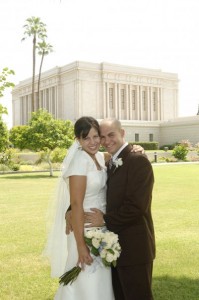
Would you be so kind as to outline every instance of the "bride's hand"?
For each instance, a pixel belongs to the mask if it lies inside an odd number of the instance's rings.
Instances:
[[[82,270],[84,270],[85,264],[87,265],[91,265],[93,261],[93,259],[90,254],[90,252],[87,246],[85,245],[81,245],[83,246],[79,246],[78,249],[79,258],[78,259],[77,265],[81,267]]]
[[[133,147],[131,151],[132,152],[136,152],[134,153],[138,152],[142,152],[140,153],[145,154],[145,151],[143,147],[139,145],[134,145],[136,144],[132,145]]]

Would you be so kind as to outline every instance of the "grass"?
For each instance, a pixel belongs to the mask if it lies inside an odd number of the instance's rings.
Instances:
[[[46,230],[45,224],[47,208],[50,196],[53,192],[57,178],[51,178],[47,173],[42,175],[34,174],[23,174],[0,176],[0,210],[1,214],[0,219],[0,258],[1,264],[0,299],[5,300],[17,299],[24,300],[33,300],[52,299],[57,286],[57,281],[51,279],[49,275],[49,266],[43,259],[41,255],[44,246]]]
[[[50,278],[50,269],[48,264],[41,255],[45,242],[45,217],[50,197],[53,193],[57,180],[57,172],[55,177],[51,178],[48,173],[18,174],[0,175],[0,281],[0,299],[5,300],[52,300],[58,285],[58,280]],[[197,300],[199,293],[199,233],[199,164],[174,164],[172,165],[153,165],[155,177],[155,183],[153,197],[153,215],[156,232],[157,250],[157,256],[154,265],[153,280],[154,300]]]
[[[153,202],[153,213],[156,232],[157,248],[157,256],[154,265],[154,278],[153,282],[154,290],[154,295],[156,300],[196,300],[199,296],[199,216],[199,178],[198,174],[199,170],[199,164],[189,165],[178,165],[161,165],[153,166],[155,177],[155,182]]]

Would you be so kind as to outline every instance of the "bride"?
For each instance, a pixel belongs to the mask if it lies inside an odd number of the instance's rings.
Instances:
[[[98,152],[100,145],[100,131],[98,122],[93,117],[82,117],[75,122],[74,131],[76,140],[69,150],[67,155],[63,163],[63,169],[57,194],[57,201],[55,209],[55,217],[45,250],[45,254],[49,257],[51,265],[51,273],[52,277],[58,277],[78,264],[82,270],[75,281],[71,284],[65,285],[61,284],[58,289],[55,296],[54,300],[91,300],[114,300],[111,277],[111,269],[100,264],[97,264],[85,242],[84,237],[85,230],[90,230],[84,227],[84,211],[90,211],[91,208],[97,208],[104,212],[106,208],[106,178],[107,180],[106,170],[103,153]],[[72,223],[73,231],[68,235],[65,234],[65,212],[71,204]]]

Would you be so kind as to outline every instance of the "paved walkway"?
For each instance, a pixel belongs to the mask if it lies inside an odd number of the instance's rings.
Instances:
[[[168,165],[183,164],[199,164],[199,161],[193,162],[185,162],[181,161],[183,162],[162,162],[160,163],[156,162],[158,163],[154,162],[153,161],[152,166],[159,165],[164,165],[162,166]]]

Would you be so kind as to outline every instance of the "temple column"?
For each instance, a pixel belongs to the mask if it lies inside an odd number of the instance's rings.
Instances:
[[[137,120],[140,120],[140,113],[139,112],[140,108],[140,104],[139,100],[140,102],[139,96],[140,98],[139,94],[140,94],[139,86],[140,85],[136,86],[136,110]]]
[[[149,91],[149,87],[148,85],[146,89],[146,93],[147,107],[147,121],[150,121],[151,120],[150,115],[150,96]]]
[[[120,85],[118,82],[118,118],[120,121],[121,117],[121,96]]]
[[[133,102],[132,97],[132,92],[131,85],[129,85],[129,120],[132,120],[132,100]]]
[[[109,82],[107,82],[106,85],[106,107],[107,117],[110,117],[110,110],[109,95]]]
[[[129,86],[127,83],[125,87],[126,93],[126,106],[125,110],[126,120],[129,120]]]
[[[55,117],[58,118],[58,97],[57,86],[55,86],[55,95],[54,93],[55,99]]]
[[[153,95],[153,89],[151,86],[150,91],[150,105],[151,103],[150,107],[151,121],[155,120],[154,119],[154,113],[153,108],[154,110],[154,105],[153,100],[154,102]]]
[[[143,118],[143,103],[142,90],[142,86],[140,86],[140,92],[139,96],[140,100],[139,103],[140,101],[140,120],[144,119]]]
[[[156,100],[157,106],[157,119],[159,122],[160,118],[160,101],[159,88],[157,88],[157,102]]]
[[[158,88],[159,92],[159,120],[163,120],[163,112],[162,97],[162,88]]]
[[[106,118],[106,84],[107,83],[103,82],[103,118]]]
[[[114,86],[114,107],[115,117],[118,118],[119,118],[118,115],[118,92],[117,88],[118,90],[117,83],[115,83]]]
[[[179,116],[178,115],[178,91],[179,90],[175,89],[175,117]]]
[[[49,110],[52,114],[52,89],[50,86],[49,90],[49,94],[48,96],[49,102]]]

